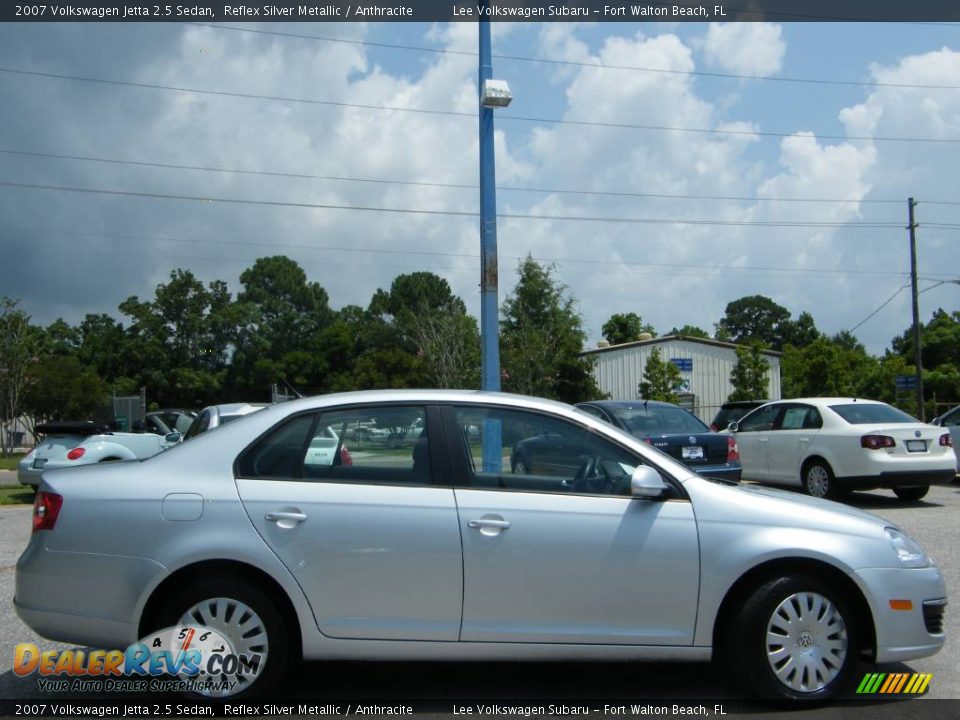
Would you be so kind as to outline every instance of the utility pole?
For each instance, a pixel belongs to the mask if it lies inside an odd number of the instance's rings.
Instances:
[[[910,244],[911,270],[913,331],[914,354],[916,374],[916,396],[919,419],[925,423],[924,397],[922,371],[921,338],[918,290],[916,230],[914,211],[917,202],[911,197],[908,201]]]
[[[481,99],[479,107],[480,193],[481,271],[481,390],[500,391],[498,274],[495,179],[494,116],[493,107],[482,103],[485,82],[492,79],[492,64],[491,31],[489,18],[482,9],[479,22],[479,67],[478,88]],[[489,0],[482,0],[481,4],[484,9],[489,6]]]

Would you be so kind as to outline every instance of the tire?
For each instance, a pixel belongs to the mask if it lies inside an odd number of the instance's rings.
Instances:
[[[805,466],[803,470],[802,483],[804,490],[809,496],[826,499],[837,499],[843,494],[837,487],[833,472],[827,464],[819,461],[814,461]]]
[[[275,601],[267,594],[236,577],[216,576],[193,582],[176,590],[158,614],[156,630],[178,625],[201,625],[217,631],[231,642],[236,653],[261,657],[254,674],[231,676],[227,679],[241,683],[237,688],[227,693],[207,693],[207,697],[236,699],[263,695],[275,689],[284,678],[290,659],[290,647],[289,627]],[[245,638],[258,629],[262,631]]]
[[[516,459],[513,464],[512,471],[515,474],[525,475],[529,474],[529,466],[527,460],[521,456]]]
[[[740,673],[742,681],[763,698],[811,702],[820,702],[832,697],[849,685],[858,663],[858,634],[853,615],[843,595],[814,578],[804,575],[791,575],[769,580],[755,589],[738,612],[727,639],[734,666]]]
[[[893,488],[894,494],[901,500],[909,502],[913,502],[918,501],[927,495],[927,494],[931,486],[910,487],[903,487]]]

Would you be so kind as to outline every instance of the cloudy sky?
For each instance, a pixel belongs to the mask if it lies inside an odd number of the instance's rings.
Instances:
[[[504,24],[494,25],[494,73],[510,83],[516,100],[496,116],[501,299],[512,289],[520,256],[552,262],[579,302],[592,343],[611,313],[636,311],[663,332],[688,323],[712,330],[730,300],[765,293],[796,314],[808,310],[824,332],[854,328],[892,296],[892,300],[854,332],[876,353],[909,324],[907,197],[916,196],[923,314],[960,308],[960,285],[936,283],[960,277],[960,45],[954,24]],[[287,253],[328,290],[334,307],[366,303],[398,273],[428,269],[446,278],[475,314],[479,307],[478,169],[475,25],[361,24],[85,24],[0,25],[0,294],[18,298],[36,322],[79,321],[88,311],[118,314],[117,305],[130,294],[148,298],[174,267],[189,268],[203,280],[223,279],[237,291],[239,274],[259,256]]]

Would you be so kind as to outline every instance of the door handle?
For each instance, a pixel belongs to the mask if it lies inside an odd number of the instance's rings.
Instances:
[[[505,530],[511,528],[511,523],[505,520],[489,519],[481,519],[477,520],[472,520],[467,523],[470,528],[476,528],[480,529],[487,528],[492,528]]]
[[[307,519],[307,515],[300,512],[280,511],[266,513],[265,520],[278,523],[285,522],[297,524],[304,521]]]

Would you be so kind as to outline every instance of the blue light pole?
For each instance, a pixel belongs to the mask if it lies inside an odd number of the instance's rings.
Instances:
[[[495,175],[494,123],[494,107],[504,107],[509,104],[511,98],[506,82],[492,80],[491,24],[485,13],[489,6],[489,0],[481,0],[481,12],[479,22],[479,73],[478,77],[479,113],[481,274],[481,389],[487,391],[500,391],[499,326]],[[502,463],[502,429],[500,420],[489,419],[484,421],[482,448],[484,472],[499,473]]]
[[[479,24],[479,82],[480,104],[479,108],[480,196],[481,270],[481,390],[500,391],[499,324],[498,301],[498,272],[496,214],[494,131],[494,109],[484,102],[485,81],[492,79],[491,29],[489,20],[484,13],[489,4],[489,0],[482,0]]]

